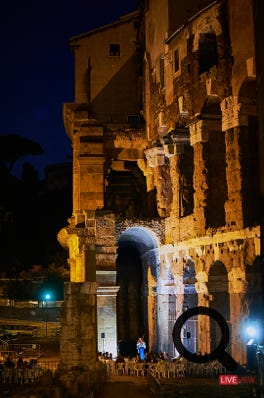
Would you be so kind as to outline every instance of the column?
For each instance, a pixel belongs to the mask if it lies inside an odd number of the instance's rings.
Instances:
[[[242,103],[238,103],[238,97],[231,96],[226,98],[221,102],[222,118],[222,129],[225,133],[226,145],[226,172],[228,195],[228,199],[225,204],[226,222],[228,226],[239,229],[243,228],[242,189],[242,173],[240,160],[241,154],[241,150],[239,140],[240,126],[248,126],[248,117],[246,113],[242,111]]]
[[[73,397],[86,396],[81,394],[87,393],[91,390],[96,389],[96,386],[104,380],[104,370],[102,365],[97,359],[97,325],[96,302],[97,285],[96,282],[70,282],[65,284],[64,299],[64,305],[61,316],[60,356],[59,377],[61,382],[67,389]]]
[[[96,275],[98,284],[97,293],[97,307],[98,329],[98,334],[97,338],[98,344],[98,351],[112,353],[114,358],[117,354],[117,325],[116,302],[117,294],[119,290],[119,286],[116,286],[116,271],[97,271]]]

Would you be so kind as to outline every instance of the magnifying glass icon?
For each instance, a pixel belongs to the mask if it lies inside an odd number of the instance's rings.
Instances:
[[[238,367],[238,363],[226,352],[226,348],[228,344],[230,335],[229,334],[229,329],[227,323],[220,313],[213,309],[206,307],[202,306],[198,306],[190,309],[182,313],[175,323],[172,334],[174,344],[178,352],[186,359],[192,362],[199,363],[205,363],[210,362],[216,359],[221,362],[224,367],[230,371],[235,371]],[[181,330],[186,321],[190,318],[197,315],[206,315],[215,320],[219,326],[221,331],[221,339],[219,344],[210,354],[206,354],[202,355],[195,353],[191,353],[183,344],[181,338]]]

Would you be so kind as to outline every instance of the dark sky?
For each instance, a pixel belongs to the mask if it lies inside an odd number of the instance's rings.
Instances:
[[[37,142],[41,145],[45,155],[22,158],[15,170],[16,175],[20,176],[21,166],[25,161],[30,162],[38,169],[41,178],[43,178],[44,168],[47,164],[54,164],[67,161],[71,153],[71,145],[63,126],[62,115],[62,106],[64,102],[74,102],[74,80],[73,57],[68,46],[68,41],[70,37],[90,30],[117,20],[120,16],[130,12],[136,10],[136,0],[6,0],[1,3],[0,11],[1,15],[0,33],[1,47],[0,77],[1,81],[0,88],[0,135],[11,134],[19,134]]]

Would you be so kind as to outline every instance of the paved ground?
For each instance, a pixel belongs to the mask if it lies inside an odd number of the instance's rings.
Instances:
[[[113,376],[109,382],[105,383],[101,392],[97,394],[95,398],[153,398],[153,394],[150,391],[148,385],[147,377],[119,376]]]
[[[256,393],[252,387],[253,386],[232,386],[234,387],[226,386],[219,386],[217,380],[184,378],[179,384],[169,387],[162,397],[167,398],[245,398],[251,398],[256,397]],[[147,377],[125,376],[113,376],[103,387],[101,392],[94,396],[94,398],[154,398],[154,395],[150,390]],[[158,393],[155,397],[159,397]]]

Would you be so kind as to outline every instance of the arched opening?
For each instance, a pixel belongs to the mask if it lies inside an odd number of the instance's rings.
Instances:
[[[256,112],[256,107],[257,85],[255,79],[250,79],[242,84],[239,93],[239,102],[246,105],[248,116],[247,114],[248,121],[247,126],[240,126],[239,144],[240,148],[241,170],[242,174],[243,210],[243,215],[245,226],[254,226],[259,224],[260,212],[259,169],[259,141],[258,120]]]
[[[142,335],[147,342],[149,335],[148,312],[148,270],[151,269],[152,276],[155,276],[155,269],[157,242],[154,236],[148,229],[140,227],[131,227],[122,234],[118,242],[118,255],[116,263],[117,275],[117,283],[120,288],[117,299],[117,331],[119,346],[119,352],[126,356],[135,354],[136,346],[136,342]]]
[[[208,141],[204,145],[204,153],[206,158],[207,172],[207,182],[208,186],[207,193],[206,220],[207,228],[217,228],[225,225],[225,203],[227,199],[226,165],[226,152],[225,137],[222,131],[221,118],[222,115],[220,105],[220,98],[216,95],[209,95],[205,101],[201,111],[202,117],[206,120],[208,131]]]
[[[199,74],[203,73],[207,71],[212,67],[218,64],[217,42],[216,35],[213,31],[212,32],[202,33],[200,34],[199,41]]]
[[[194,200],[193,196],[194,192],[193,185],[194,163],[193,147],[189,146],[185,146],[184,152],[179,155],[179,162],[180,176],[181,174],[180,180],[179,203],[179,209],[180,217],[184,217],[189,215],[193,213],[194,205]]]
[[[106,209],[112,210],[117,215],[128,218],[137,217],[137,218],[146,217],[155,218],[157,215],[156,204],[156,194],[154,190],[147,191],[146,180],[142,172],[135,161],[127,161],[121,162],[121,161],[116,163],[118,164],[117,169],[111,169],[107,175],[105,183],[106,187],[105,194],[105,203]]]
[[[227,271],[224,265],[219,260],[211,266],[208,277],[208,284],[207,284],[209,296],[209,307],[219,312],[230,326],[230,301],[228,289],[228,276]],[[221,332],[219,326],[215,320],[211,319],[210,322],[210,332],[211,352],[218,346],[221,339]]]

